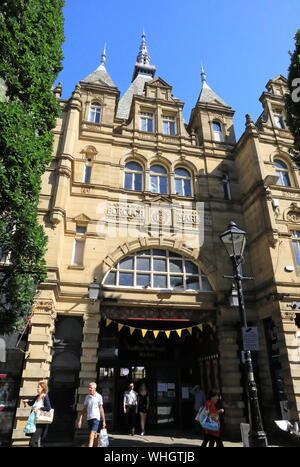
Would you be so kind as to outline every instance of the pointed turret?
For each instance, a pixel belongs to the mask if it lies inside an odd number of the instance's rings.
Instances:
[[[96,83],[98,82],[103,85],[116,88],[115,84],[114,83],[108,73],[105,67],[106,59],[106,45],[105,43],[103,52],[101,56],[101,62],[98,68],[93,72],[81,81],[87,83]]]
[[[214,101],[216,101],[216,103],[219,103],[224,106],[229,107],[215,92],[211,89],[207,83],[206,78],[206,74],[204,71],[203,65],[201,65],[201,71],[202,89],[199,96],[197,103],[208,103]]]
[[[132,83],[121,99],[119,103],[117,114],[117,118],[127,119],[129,115],[133,95],[141,95],[144,93],[144,89],[145,83],[153,79],[156,71],[156,67],[150,64],[150,56],[147,48],[144,31],[143,30],[142,40],[137,57],[132,79]]]

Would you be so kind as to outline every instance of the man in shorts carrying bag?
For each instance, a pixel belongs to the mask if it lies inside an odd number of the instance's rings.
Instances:
[[[96,390],[97,386],[96,383],[89,383],[89,395],[86,396],[83,409],[81,412],[78,423],[78,429],[81,429],[82,425],[82,419],[85,414],[87,414],[87,420],[90,432],[89,441],[89,447],[93,447],[95,438],[96,437],[100,421],[101,419],[103,423],[103,428],[106,428],[105,418],[103,406],[103,401],[102,397]]]

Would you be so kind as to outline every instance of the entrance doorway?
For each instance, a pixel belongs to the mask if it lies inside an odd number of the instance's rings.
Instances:
[[[219,389],[217,355],[217,342],[215,332],[208,326],[204,326],[202,334],[192,321],[184,324],[193,327],[192,333],[186,332],[180,336],[175,332],[171,332],[168,338],[162,331],[155,338],[152,332],[142,336],[141,329],[178,329],[184,326],[182,322],[170,321],[135,321],[129,320],[131,328],[136,326],[136,330],[131,334],[128,329],[124,328],[119,332],[117,324],[112,322],[107,328],[105,321],[101,322],[98,363],[98,388],[103,397],[104,407],[107,422],[112,429],[118,431],[126,431],[126,420],[123,414],[123,399],[124,393],[128,388],[130,382],[134,382],[136,392],[142,383],[146,384],[150,400],[150,406],[146,428],[158,429],[174,427],[182,429],[194,428],[194,400],[190,391],[197,384],[201,383],[206,390],[213,388]],[[207,365],[204,359],[215,358],[214,363]],[[139,416],[137,416],[137,432],[140,431]],[[123,319],[122,323],[129,323]]]

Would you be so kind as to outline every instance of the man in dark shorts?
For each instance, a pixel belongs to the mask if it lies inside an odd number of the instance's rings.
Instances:
[[[101,419],[103,424],[101,428],[106,428],[105,418],[103,406],[103,400],[101,395],[97,393],[96,388],[97,387],[96,383],[90,383],[89,388],[89,395],[87,395],[84,402],[84,406],[81,412],[78,423],[78,428],[81,429],[82,423],[82,417],[87,413],[87,420],[90,432],[89,443],[89,447],[93,447],[95,438],[96,437],[100,421]]]

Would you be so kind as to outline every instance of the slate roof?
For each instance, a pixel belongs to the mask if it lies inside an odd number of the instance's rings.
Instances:
[[[154,78],[150,75],[138,74],[128,89],[122,97],[119,102],[117,113],[117,118],[128,119],[130,111],[132,100],[134,95],[144,95],[144,89],[145,83],[152,80]]]
[[[206,81],[203,81],[203,85],[197,103],[208,103],[215,100],[215,101],[219,102],[222,106],[230,107],[207,85]]]
[[[87,83],[91,83],[99,81],[100,83],[109,87],[112,87],[116,88],[116,86],[107,72],[105,67],[102,63],[97,69],[81,81]]]

